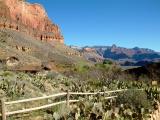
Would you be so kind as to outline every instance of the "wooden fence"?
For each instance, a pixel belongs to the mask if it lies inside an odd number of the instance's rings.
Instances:
[[[40,110],[48,108],[61,104],[66,104],[68,108],[69,107],[69,103],[74,103],[80,101],[78,100],[70,100],[70,95],[90,95],[105,94],[120,92],[128,90],[126,89],[122,89],[120,90],[109,91],[103,92],[96,92],[92,93],[88,92],[89,93],[85,92],[87,93],[79,92],[69,92],[69,91],[61,93],[51,95],[42,97],[39,97],[27,99],[14,101],[10,101],[8,102],[3,99],[1,99],[1,112],[0,116],[2,117],[2,120],[6,120],[7,116],[13,115],[15,114],[19,114],[33,111]],[[24,109],[23,110],[9,111],[6,110],[7,105],[10,105],[22,103],[26,103],[28,102],[42,100],[47,99],[55,97],[59,97],[61,96],[66,96],[66,100],[65,101],[61,101],[49,104],[44,105],[42,106],[30,108]],[[106,99],[111,99],[116,97],[118,96],[110,96],[108,97],[104,98]]]

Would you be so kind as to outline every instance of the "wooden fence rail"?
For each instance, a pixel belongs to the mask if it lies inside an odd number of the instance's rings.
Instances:
[[[50,104],[45,105],[38,107],[32,108],[21,110],[19,110],[11,112],[7,112],[6,115],[10,115],[24,113],[34,111],[48,108],[61,104],[66,103],[66,101],[60,101],[62,102],[58,102]],[[70,103],[78,102],[80,100],[69,100]]]
[[[55,94],[47,96],[39,97],[27,99],[14,101],[9,102],[5,102],[6,105],[16,104],[21,103],[33,101],[39,101],[37,100],[47,99],[51,98],[56,97],[67,95],[67,93],[57,93],[59,94]]]
[[[127,90],[129,89],[123,89],[119,90],[110,91],[102,92],[85,92],[87,93],[79,92],[69,92],[69,91],[61,93],[51,95],[47,96],[33,98],[21,100],[13,101],[5,102],[4,99],[1,99],[1,111],[2,111],[0,115],[2,118],[2,120],[6,120],[7,116],[13,115],[15,114],[19,114],[33,111],[40,110],[48,108],[61,104],[66,104],[68,108],[69,107],[69,103],[72,103],[79,102],[79,100],[70,100],[70,95],[90,95],[105,94],[113,93],[122,92]],[[6,106],[8,105],[17,104],[24,103],[28,102],[41,100],[46,99],[57,97],[61,97],[59,96],[66,96],[66,100],[65,101],[61,101],[45,105],[39,107],[29,108],[21,110],[13,111],[6,111]],[[110,97],[105,97],[105,99],[112,99],[118,97],[116,96],[108,96]],[[142,89],[137,89],[140,90]]]

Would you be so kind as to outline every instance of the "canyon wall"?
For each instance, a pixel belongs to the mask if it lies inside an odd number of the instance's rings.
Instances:
[[[25,2],[21,0],[0,0],[0,29],[5,29],[3,28],[15,30],[21,32],[23,32],[29,35],[34,37],[39,40],[50,42],[55,41],[62,43],[64,43],[64,40],[59,28],[56,24],[52,23],[49,19],[44,9],[41,5],[37,4],[32,4]]]

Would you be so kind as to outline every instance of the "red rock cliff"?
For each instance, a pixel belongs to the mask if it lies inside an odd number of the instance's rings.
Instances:
[[[62,43],[64,42],[63,36],[61,35],[59,27],[51,22],[48,17],[45,11],[41,5],[37,4],[30,4],[26,2],[24,2],[20,0],[0,0],[0,28],[6,28],[16,30],[21,32],[25,32],[25,33],[30,35],[38,39],[50,42],[55,41]]]

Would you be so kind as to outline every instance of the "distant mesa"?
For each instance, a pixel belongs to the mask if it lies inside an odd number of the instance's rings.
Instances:
[[[56,41],[60,43],[64,43],[64,39],[62,35],[61,34],[59,27],[55,24],[50,21],[44,9],[41,5],[37,4],[32,4],[25,2],[23,1],[25,0],[0,0],[0,29],[5,29],[3,28],[10,29],[25,33],[39,40],[45,41],[49,42]]]

